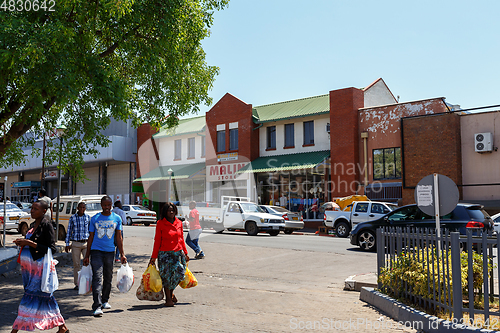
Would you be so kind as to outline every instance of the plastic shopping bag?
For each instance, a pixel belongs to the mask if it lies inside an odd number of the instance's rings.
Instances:
[[[117,270],[117,288],[118,288],[120,292],[124,293],[128,292],[131,288],[134,282],[134,277],[133,272],[131,267],[130,267],[127,262],[125,265],[121,265],[120,269]]]
[[[143,279],[141,279],[141,283],[136,292],[136,297],[140,300],[159,301],[163,299],[164,297],[164,293],[162,288],[159,292],[147,291],[145,290],[144,283]]]
[[[187,266],[186,264],[186,269],[185,273],[184,278],[179,284],[180,287],[184,289],[193,287],[197,286],[198,283],[197,280]]]
[[[41,288],[42,292],[48,293],[52,294],[55,290],[57,290],[59,285],[58,280],[56,269],[55,267],[59,262],[53,258],[51,249],[49,248],[43,259],[43,267]]]
[[[149,291],[158,292],[163,289],[162,288],[162,281],[159,272],[155,266],[151,265],[150,264],[144,273],[143,272],[142,278],[144,282],[144,285],[145,291]]]
[[[92,289],[92,270],[90,265],[86,265],[88,266],[83,266],[81,270],[78,273],[79,289],[79,293],[80,295],[84,295],[90,293]]]

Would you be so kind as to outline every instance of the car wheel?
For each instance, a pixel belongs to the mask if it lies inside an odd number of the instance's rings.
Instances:
[[[126,218],[127,222],[127,225],[132,225],[132,219],[129,217]]]
[[[293,233],[293,229],[285,229],[284,232],[286,234],[292,234]]]
[[[26,235],[28,231],[28,227],[27,223],[23,222],[20,226],[18,231],[23,235],[21,236],[25,236]]]
[[[66,236],[66,232],[64,226],[60,225],[59,224],[58,239],[59,240],[65,240]]]
[[[245,226],[245,229],[248,235],[253,236],[257,235],[259,230],[258,229],[256,223],[252,221],[248,222],[247,222]]]
[[[349,227],[347,223],[345,222],[339,222],[337,225],[336,229],[336,233],[338,237],[344,238],[348,237],[349,233]]]
[[[279,230],[272,230],[268,232],[271,236],[277,236],[279,234]]]
[[[361,249],[365,251],[372,251],[376,250],[376,240],[374,232],[369,230],[366,230],[361,232],[358,239],[358,243]]]

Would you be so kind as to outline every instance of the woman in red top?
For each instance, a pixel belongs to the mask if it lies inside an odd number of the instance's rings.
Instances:
[[[149,264],[154,265],[158,257],[158,266],[166,297],[165,306],[172,307],[177,300],[173,293],[173,291],[180,281],[184,279],[186,264],[189,259],[184,240],[182,222],[174,216],[178,215],[177,208],[173,203],[169,202],[161,209],[161,217],[156,226],[156,232],[154,241],[153,252]]]

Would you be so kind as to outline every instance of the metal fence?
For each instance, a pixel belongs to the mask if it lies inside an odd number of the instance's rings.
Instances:
[[[494,254],[500,247],[500,238],[494,237],[489,237],[487,233],[483,233],[476,230],[467,230],[466,236],[462,236],[457,232],[450,232],[446,230],[441,230],[441,237],[437,236],[435,229],[417,228],[378,228],[377,233],[377,261],[379,281],[379,289],[388,293],[399,299],[405,299],[431,312],[446,312],[455,319],[459,321],[463,321],[463,313],[468,313],[470,320],[474,323],[474,315],[479,314],[484,315],[484,323],[489,322],[490,315],[500,316],[500,311],[491,309],[491,302],[498,302],[500,264],[493,264]],[[387,276],[397,276],[384,284],[379,280],[383,273]],[[474,304],[482,304],[481,308]]]

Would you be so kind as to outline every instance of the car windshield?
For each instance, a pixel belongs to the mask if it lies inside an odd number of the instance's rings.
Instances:
[[[489,214],[485,211],[482,209],[480,209],[468,208],[467,211],[469,215],[471,220],[476,221],[483,221],[487,218],[489,218]]]
[[[6,211],[13,212],[21,212],[22,214],[22,210],[19,207],[14,204],[10,203],[7,203],[5,206]],[[4,203],[0,204],[0,216],[2,211],[3,212],[4,209]]]
[[[131,205],[132,209],[137,210],[143,210],[148,211],[150,210],[142,206],[132,206]]]
[[[273,207],[269,207],[273,210],[280,213],[290,213],[290,211],[284,208],[276,206],[271,206]]]
[[[86,205],[86,211],[101,211],[102,209],[100,202],[87,202]]]
[[[240,203],[241,207],[242,208],[244,212],[251,213],[256,212],[260,213],[264,213],[264,212],[260,207],[253,203]]]

